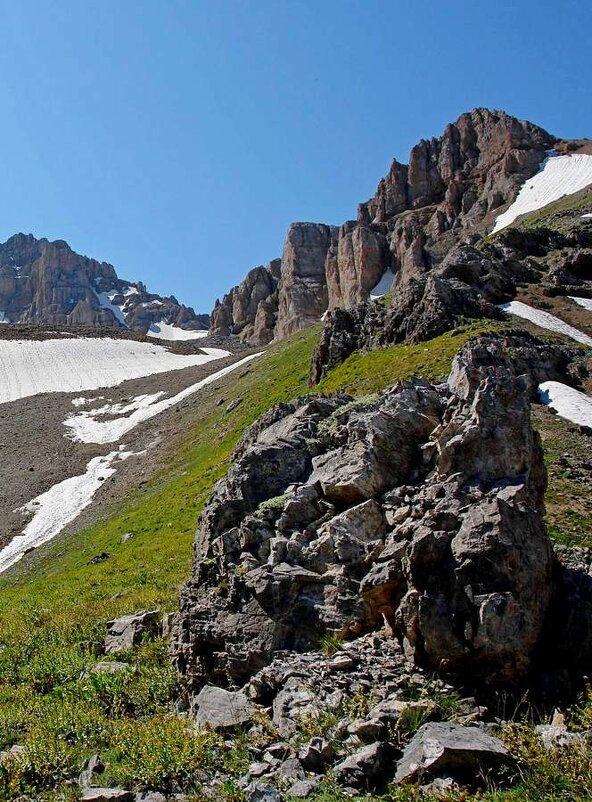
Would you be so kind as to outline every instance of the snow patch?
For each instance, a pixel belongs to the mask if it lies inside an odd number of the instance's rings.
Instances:
[[[0,324],[8,324],[11,322],[10,321],[6,316],[5,312],[1,311],[0,312]]]
[[[52,539],[86,507],[90,504],[96,492],[107,478],[113,475],[117,469],[112,464],[126,459],[134,455],[122,449],[91,459],[84,474],[67,479],[53,486],[49,490],[35,498],[19,511],[26,513],[35,513],[21,534],[16,536],[4,549],[0,550],[0,572],[4,571],[20,560],[26,552]]]
[[[370,298],[374,300],[382,297],[391,291],[394,279],[394,274],[389,268],[383,275],[377,284],[370,292]]]
[[[185,330],[163,321],[151,324],[147,332],[147,336],[150,337],[172,341],[184,341],[198,339],[208,336],[208,331],[201,331]]]
[[[563,197],[577,192],[592,183],[592,155],[584,154],[575,154],[571,155],[551,156],[542,163],[540,171],[523,184],[516,199],[506,211],[497,217],[492,233],[497,232],[509,225],[521,215],[535,211]]]
[[[541,402],[556,411],[558,415],[578,425],[592,427],[592,398],[585,394],[567,385],[553,381],[541,383],[538,389]]]
[[[175,396],[156,402],[159,394],[151,396],[141,396],[134,400],[135,408],[131,415],[106,421],[100,421],[96,419],[110,413],[117,405],[111,406],[107,405],[99,410],[79,413],[68,417],[64,423],[70,438],[80,442],[102,444],[116,442],[142,422],[148,420],[175,405],[204,387],[219,379],[261,355],[257,353],[248,356],[239,361],[212,374],[199,382],[186,388]],[[124,412],[125,408],[118,410]]]
[[[76,393],[114,386],[126,380],[199,365],[230,356],[230,352],[222,349],[203,347],[200,353],[187,355],[173,354],[160,345],[129,340],[119,340],[111,338],[78,338],[37,341],[29,340],[0,340],[0,404],[44,392],[65,392]]]
[[[121,305],[113,304],[112,299],[121,293],[117,291],[102,292],[100,293],[95,290],[95,293],[102,308],[106,309],[112,312],[115,317],[122,325],[127,326],[124,314],[123,313]]]
[[[588,298],[584,298],[569,296],[569,298],[577,304],[591,312],[592,310],[592,299]]]
[[[527,320],[542,328],[561,334],[565,335],[581,343],[592,346],[592,337],[586,334],[566,323],[559,318],[547,312],[536,309],[520,301],[514,301],[498,305],[500,308],[509,313]]]
[[[582,219],[591,219],[592,217],[592,213],[586,213],[581,216]]]

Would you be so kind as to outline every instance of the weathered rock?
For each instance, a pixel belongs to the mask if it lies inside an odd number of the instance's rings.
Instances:
[[[560,748],[572,746],[576,746],[583,747],[590,738],[590,732],[586,733],[578,732],[570,732],[565,723],[565,716],[556,710],[550,724],[536,726],[535,731],[545,747],[549,751]]]
[[[351,638],[368,631],[385,632],[400,639],[408,659],[429,669],[469,675],[472,682],[517,681],[527,672],[545,620],[552,588],[552,552],[543,526],[545,474],[540,443],[531,426],[527,382],[513,373],[524,363],[510,360],[507,368],[479,364],[470,357],[470,345],[451,375],[450,386],[432,387],[421,381],[402,383],[373,400],[356,405],[339,398],[330,402],[313,397],[275,408],[249,430],[237,448],[229,474],[216,487],[199,523],[194,578],[183,591],[180,615],[173,629],[172,654],[191,696],[205,681],[221,683],[225,675],[242,684],[271,661],[276,650],[313,650],[327,632]],[[295,677],[275,689],[274,720],[284,738],[297,727],[299,705],[310,712],[318,703]],[[351,655],[345,653],[323,663],[326,670],[347,672],[355,667]],[[476,347],[487,348],[481,338]]]
[[[405,749],[402,757],[397,766],[395,782],[414,780],[421,775],[428,774],[461,779],[465,781],[488,775],[502,764],[512,762],[511,754],[500,740],[475,727],[465,727],[449,722],[431,722],[423,725]]]
[[[337,236],[337,230],[334,226],[312,223],[294,223],[288,229],[283,251],[281,265],[281,275],[278,288],[278,316],[275,331],[275,339],[280,339],[317,321],[327,309],[328,297],[325,270],[325,264],[330,246]]]
[[[95,754],[86,760],[79,776],[78,783],[82,788],[87,788],[93,786],[94,775],[103,773],[105,769],[105,765],[100,755]]]
[[[132,666],[126,663],[115,661],[102,661],[97,663],[84,674],[113,674],[123,672],[128,672],[132,670]]]
[[[248,724],[251,720],[252,710],[246,696],[240,692],[232,692],[214,686],[206,685],[196,697],[192,713],[193,720],[200,727],[209,727],[217,731],[224,732],[235,730]]]
[[[282,802],[283,797],[273,785],[261,782],[251,782],[244,790],[245,799],[249,802]]]
[[[255,268],[248,273],[245,279],[225,296],[221,302],[217,301],[211,315],[210,330],[211,335],[238,335],[240,339],[254,345],[262,345],[271,342],[277,309],[277,286],[280,273],[280,260],[274,260],[269,265]]]
[[[105,788],[93,787],[91,788],[83,788],[81,791],[81,799],[84,802],[111,802],[116,799],[119,802],[135,802],[135,793],[119,788]]]
[[[349,787],[365,789],[374,789],[384,777],[389,755],[387,744],[383,742],[376,742],[360,748],[338,764],[334,766],[333,771],[334,778],[339,784]]]
[[[158,611],[141,611],[107,622],[107,632],[104,644],[106,654],[127,650],[139,645],[144,638],[153,638],[160,634],[160,616]]]
[[[318,780],[311,779],[307,780],[302,780],[298,781],[288,789],[288,795],[290,798],[303,799],[308,798],[317,788],[319,784]]]
[[[322,773],[330,762],[334,759],[336,755],[335,750],[331,742],[324,738],[315,737],[302,747],[298,754],[299,759],[306,770],[318,774]]]

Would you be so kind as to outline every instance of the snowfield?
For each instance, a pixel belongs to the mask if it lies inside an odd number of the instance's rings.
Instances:
[[[64,423],[72,440],[81,442],[102,444],[116,442],[142,422],[152,418],[208,385],[261,355],[257,353],[248,356],[239,361],[216,372],[183,390],[175,396],[158,401],[162,393],[139,396],[126,405],[105,405],[101,408],[78,413],[68,417]],[[115,414],[121,416],[112,420],[98,420],[106,415],[111,416]]]
[[[120,340],[108,338],[75,338],[39,341],[27,340],[0,340],[0,404],[35,394],[49,392],[76,392],[114,386],[126,380],[208,363],[232,355],[227,351],[215,348],[202,348],[203,353],[187,355],[173,354],[160,345],[127,340]]]
[[[574,301],[575,303],[588,310],[588,311],[592,311],[592,299],[569,296],[570,300]]]
[[[552,380],[541,384],[538,389],[541,402],[556,411],[558,415],[578,425],[592,427],[592,399],[587,395],[564,384]]]
[[[527,320],[542,328],[568,336],[573,339],[588,346],[592,346],[592,337],[586,334],[566,323],[559,318],[547,312],[537,309],[519,301],[514,301],[498,305],[500,308],[509,313]]]
[[[90,504],[96,492],[100,488],[104,481],[116,472],[113,463],[127,459],[134,454],[120,450],[91,459],[84,474],[66,479],[31,501],[20,511],[35,513],[21,534],[15,537],[4,549],[0,550],[0,572],[4,571],[16,563],[30,550],[39,546],[53,538],[69,523],[75,519],[82,510]]]
[[[370,297],[372,300],[380,298],[391,291],[395,275],[391,270],[387,270],[376,285],[370,292]]]
[[[550,156],[543,163],[539,172],[523,184],[516,199],[506,211],[497,217],[491,233],[495,233],[509,225],[521,215],[535,211],[565,196],[577,192],[592,183],[592,155],[581,154]]]
[[[167,324],[164,320],[160,322],[151,324],[147,332],[147,336],[150,337],[172,341],[184,341],[203,338],[208,336],[209,331],[194,331],[182,329],[171,324]]]

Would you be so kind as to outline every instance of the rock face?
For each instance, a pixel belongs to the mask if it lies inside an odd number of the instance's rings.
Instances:
[[[263,345],[269,343],[273,337],[273,331],[277,315],[278,304],[277,287],[280,274],[281,259],[275,259],[268,265],[255,268],[248,273],[244,281],[229,292],[221,302],[217,301],[211,316],[210,330],[213,335],[239,335],[240,339],[254,345]]]
[[[174,297],[164,298],[148,293],[141,283],[132,284],[118,278],[113,266],[77,254],[63,241],[36,240],[32,235],[17,234],[0,246],[0,319],[10,323],[48,324],[127,328],[145,332],[152,323],[165,322],[182,328],[207,329],[208,316],[197,316],[191,308],[181,305]]]
[[[515,198],[522,183],[536,173],[548,150],[557,142],[553,136],[531,123],[520,121],[500,111],[476,109],[449,125],[441,137],[422,141],[412,149],[408,166],[394,161],[387,176],[380,181],[375,197],[358,207],[357,220],[345,222],[339,229],[318,224],[295,223],[288,231],[281,262],[278,301],[272,300],[275,288],[261,287],[265,338],[280,339],[321,316],[328,309],[352,309],[369,298],[370,293],[388,269],[394,272],[393,303],[397,304],[389,314],[389,336],[421,339],[425,309],[434,304],[436,317],[446,305],[452,315],[478,316],[491,309],[492,297],[508,291],[508,281],[481,299],[466,277],[479,275],[479,287],[488,286],[487,277],[492,272],[489,264],[478,264],[474,253],[467,252],[448,260],[442,272],[435,272],[449,252],[469,236],[486,233],[497,215]],[[257,313],[250,309],[246,328],[242,316],[244,305],[234,306],[236,297],[251,296],[252,274],[213,311],[224,331],[233,330],[250,343]],[[458,288],[460,294],[454,305],[448,303]],[[412,320],[407,320],[409,309],[415,312]]]
[[[237,447],[229,474],[217,484],[202,516],[197,534],[193,576],[182,592],[181,610],[173,631],[172,655],[191,697],[205,682],[242,684],[264,667],[278,650],[307,651],[328,631],[350,638],[375,631],[398,640],[408,660],[426,668],[470,675],[473,682],[513,681],[525,675],[538,640],[551,593],[552,552],[543,525],[545,474],[539,440],[530,423],[528,380],[517,375],[512,365],[482,364],[470,357],[474,347],[488,348],[484,339],[468,346],[456,362],[447,387],[433,387],[421,381],[399,384],[369,403],[354,405],[345,398],[328,399],[312,395],[272,409],[248,430]]]

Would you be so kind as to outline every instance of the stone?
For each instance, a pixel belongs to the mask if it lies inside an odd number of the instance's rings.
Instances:
[[[86,672],[84,672],[85,675],[92,674],[113,674],[123,672],[128,672],[133,670],[132,666],[127,663],[115,661],[101,661],[96,664]]]
[[[220,732],[230,732],[245,726],[251,722],[251,707],[245,695],[241,692],[233,692],[210,685],[204,687],[196,697],[193,712],[193,719],[197,726],[210,728]]]
[[[419,775],[430,774],[463,779],[465,781],[489,774],[512,760],[511,754],[501,741],[476,727],[465,727],[449,722],[432,722],[423,724],[405,749],[401,758],[398,762],[394,782],[414,781]]]
[[[384,742],[376,742],[362,747],[354,752],[345,759],[333,767],[333,775],[337,783],[349,787],[360,789],[373,789],[379,784],[384,775],[388,761],[388,748]]]
[[[138,612],[123,616],[107,623],[107,632],[104,643],[105,653],[109,654],[130,649],[140,644],[144,638],[154,638],[160,634],[160,616],[158,610],[148,611],[143,610]]]
[[[107,788],[93,787],[91,788],[81,788],[81,798],[85,802],[111,802],[116,799],[119,802],[135,802],[135,793],[118,788]]]
[[[335,750],[330,741],[324,738],[316,737],[312,739],[299,750],[298,756],[301,763],[306,770],[318,774],[323,773],[329,763],[333,761],[336,755]]]
[[[100,755],[94,754],[85,761],[78,779],[78,784],[83,788],[91,787],[93,784],[94,775],[103,773],[105,769],[105,765]]]
[[[566,747],[577,746],[583,747],[590,739],[591,732],[572,732],[568,731],[565,721],[565,716],[557,710],[555,710],[550,724],[538,725],[535,727],[535,731],[545,747],[549,751]]]
[[[303,799],[308,798],[318,787],[320,781],[316,780],[308,779],[310,780],[300,780],[295,783],[288,789],[288,798]]]
[[[244,790],[246,802],[283,802],[283,798],[277,789],[271,784],[260,782],[250,782]]]

